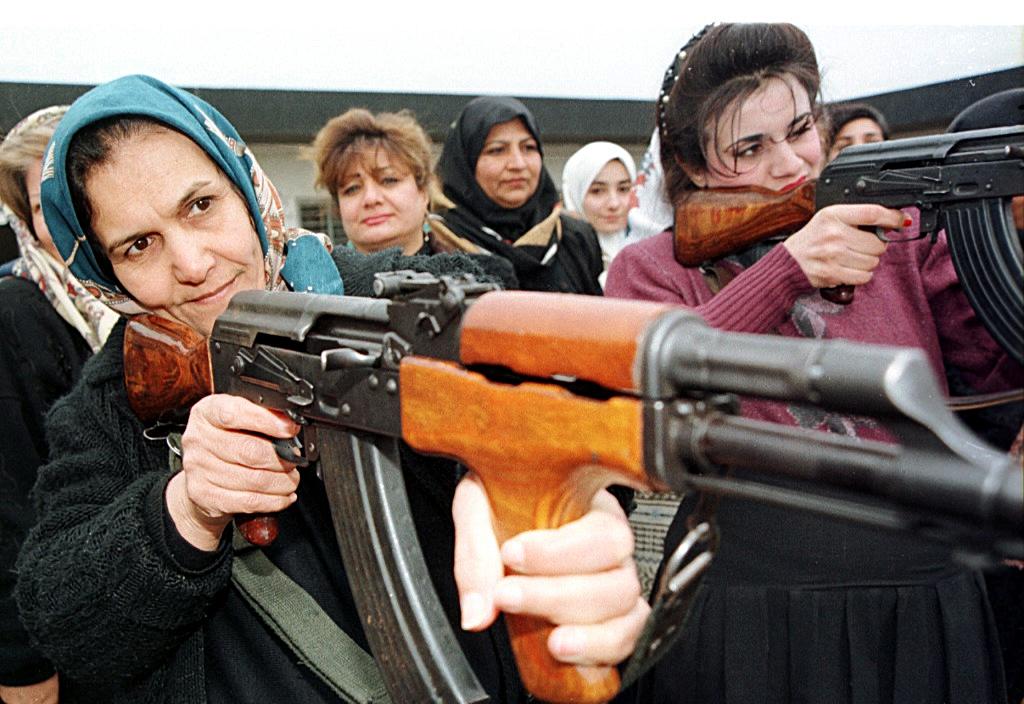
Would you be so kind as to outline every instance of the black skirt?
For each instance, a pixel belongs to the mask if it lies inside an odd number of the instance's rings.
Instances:
[[[723,500],[717,514],[722,542],[700,590],[681,640],[623,701],[662,703],[738,704],[798,702],[829,704],[1006,704],[1006,691],[998,638],[982,575],[958,564],[947,547],[905,534],[864,527],[800,512],[739,500]],[[666,553],[682,539],[688,505],[685,501],[666,538]]]

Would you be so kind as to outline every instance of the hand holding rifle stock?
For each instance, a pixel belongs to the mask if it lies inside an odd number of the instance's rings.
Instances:
[[[253,291],[238,294],[218,320],[208,346],[213,389],[283,412],[301,423],[306,460],[319,460],[345,564],[375,654],[395,701],[471,701],[473,674],[452,649],[446,621],[424,592],[425,570],[408,517],[396,458],[398,437],[420,452],[456,458],[479,476],[491,505],[499,544],[530,530],[562,526],[586,514],[596,493],[610,483],[680,491],[695,489],[739,495],[933,537],[975,553],[1024,554],[1024,488],[1019,470],[1009,459],[979,442],[943,407],[929,363],[918,351],[830,341],[798,340],[714,331],[692,314],[671,306],[560,294],[496,292],[471,280],[400,273],[380,276],[380,292],[394,299],[367,299]],[[554,702],[606,702],[620,687],[615,668],[569,665],[552,657],[547,644],[554,625],[534,616],[505,615],[522,680],[539,699]],[[815,404],[827,409],[873,416],[899,439],[896,443],[867,442],[735,417],[730,393]],[[807,493],[732,480],[727,470],[735,465],[805,481]],[[144,407],[158,407],[151,352],[148,370],[133,379],[131,359],[125,359],[129,394],[150,397]],[[126,356],[136,344],[166,346],[167,337],[132,327],[126,335]],[[864,500],[843,503],[824,498],[814,490],[822,486],[841,487]]]
[[[817,181],[805,183],[790,192],[777,193],[761,189],[709,189],[695,192],[675,207],[675,257],[683,266],[698,266],[771,238],[794,236],[785,242],[816,286],[840,277],[845,285],[863,283],[887,244],[947,233],[954,262],[969,297],[993,335],[1009,350],[1024,350],[1024,298],[1020,283],[1023,277],[1020,228],[1015,226],[1012,208],[1024,198],[1024,125],[897,140],[848,147],[824,169]],[[818,237],[827,259],[838,252],[836,263],[824,281],[816,277],[817,266],[804,247],[794,253],[791,239],[802,238],[801,246]],[[919,232],[894,232],[908,223],[882,209],[914,207],[920,211]],[[877,240],[835,227],[830,234],[819,220],[829,211],[847,227],[860,227],[876,232]],[[825,297],[845,304],[853,300],[852,285],[822,289]],[[854,209],[853,205],[876,207]]]

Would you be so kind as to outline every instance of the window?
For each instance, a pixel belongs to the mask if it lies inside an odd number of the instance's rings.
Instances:
[[[337,246],[346,245],[348,241],[344,231],[336,207],[332,201],[325,199],[320,200],[302,200],[298,202],[300,222],[302,228],[315,232],[321,232],[327,234]]]

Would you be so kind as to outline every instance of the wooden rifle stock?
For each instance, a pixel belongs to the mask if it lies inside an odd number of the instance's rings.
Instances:
[[[675,208],[674,251],[676,260],[684,266],[695,267],[771,238],[790,234],[807,223],[815,213],[815,181],[809,181],[790,191],[781,193],[758,187],[735,189],[703,189],[692,194]],[[853,300],[853,286],[842,285],[822,289],[822,297],[843,305]]]
[[[130,406],[143,422],[150,423],[173,417],[188,409],[197,401],[213,392],[213,385],[208,340],[183,324],[147,313],[132,317],[126,325],[124,351],[125,382]],[[272,515],[239,516],[235,520],[236,527],[250,543],[260,546],[270,545],[278,535],[277,519]]]

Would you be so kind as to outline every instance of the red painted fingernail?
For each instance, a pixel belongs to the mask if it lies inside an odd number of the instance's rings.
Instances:
[[[912,225],[913,221],[912,217],[906,216],[904,219],[903,223],[903,227],[908,227]]]

